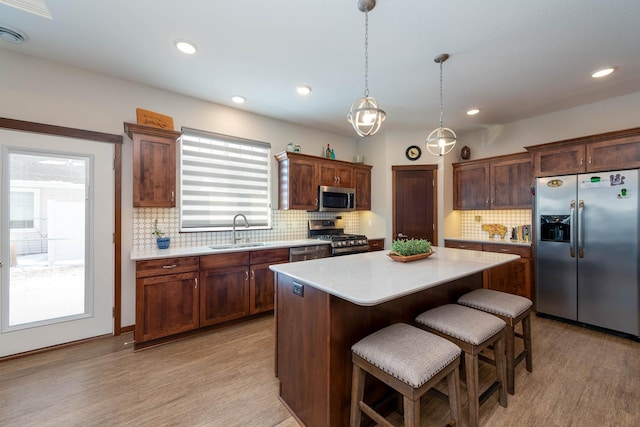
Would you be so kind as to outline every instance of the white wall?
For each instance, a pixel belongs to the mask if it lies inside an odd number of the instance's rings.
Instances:
[[[175,130],[183,126],[272,143],[273,153],[284,150],[288,142],[299,143],[306,154],[319,155],[322,147],[329,143],[335,150],[337,159],[351,161],[356,151],[356,139],[317,130],[172,93],[151,87],[114,78],[94,72],[63,65],[0,49],[0,116],[8,118],[124,135],[123,122],[136,122],[135,108],[140,107],[173,117]],[[135,295],[134,264],[130,259],[133,209],[132,204],[132,157],[131,142],[125,134],[123,156],[122,246],[123,250],[122,281],[122,326],[135,324]],[[277,182],[277,167],[272,168],[276,174],[273,182]]]

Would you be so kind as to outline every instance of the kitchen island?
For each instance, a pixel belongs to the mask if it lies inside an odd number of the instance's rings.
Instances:
[[[298,421],[307,426],[348,426],[351,385],[351,346],[366,335],[396,322],[411,323],[417,314],[430,308],[456,301],[459,296],[474,289],[482,287],[484,270],[518,260],[517,255],[434,247],[435,254],[428,258],[408,263],[394,261],[383,251],[328,258],[297,263],[271,265],[275,273],[276,303],[275,311],[276,333],[276,375],[280,381],[280,398]]]

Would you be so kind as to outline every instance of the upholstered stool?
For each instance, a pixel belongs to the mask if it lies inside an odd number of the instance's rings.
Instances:
[[[507,389],[510,394],[515,394],[515,367],[525,358],[527,371],[532,372],[532,353],[530,319],[532,308],[532,302],[527,298],[494,290],[484,289],[478,289],[464,295],[458,299],[457,303],[492,314],[503,320],[506,324],[505,338],[506,346],[507,376]],[[515,356],[515,336],[524,340],[524,350]],[[515,326],[522,321],[522,334],[515,333]]]
[[[495,316],[463,306],[454,304],[447,304],[427,311],[417,316],[415,320],[419,327],[448,339],[460,347],[465,354],[465,367],[469,412],[469,425],[473,427],[478,426],[479,420],[479,407],[494,391],[499,390],[499,404],[507,408],[506,375],[504,344],[505,322]],[[494,348],[497,380],[480,395],[479,390],[479,372],[478,367],[479,353],[492,344]]]
[[[461,408],[459,392],[459,370],[461,350],[454,344],[433,334],[403,323],[397,323],[382,329],[364,338],[352,346],[353,373],[350,423],[351,427],[360,426],[363,411],[377,423],[388,426],[393,425],[363,401],[366,372],[373,375],[403,396],[404,426],[420,426],[420,397],[444,378],[447,377],[449,402],[452,420],[458,425]]]

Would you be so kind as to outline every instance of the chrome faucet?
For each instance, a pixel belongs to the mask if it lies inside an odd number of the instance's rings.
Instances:
[[[244,219],[245,227],[245,228],[249,228],[249,224],[247,219],[245,215],[240,213],[234,216],[233,221],[233,244],[237,244],[236,231],[236,221],[238,217],[242,217]]]

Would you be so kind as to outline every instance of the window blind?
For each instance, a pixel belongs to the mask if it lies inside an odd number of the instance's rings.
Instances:
[[[201,231],[232,228],[235,214],[241,213],[246,216],[251,228],[266,228],[270,226],[270,159],[271,147],[269,143],[247,140],[183,127],[181,149],[181,226],[184,231]],[[244,227],[244,222],[240,221],[240,225]]]

